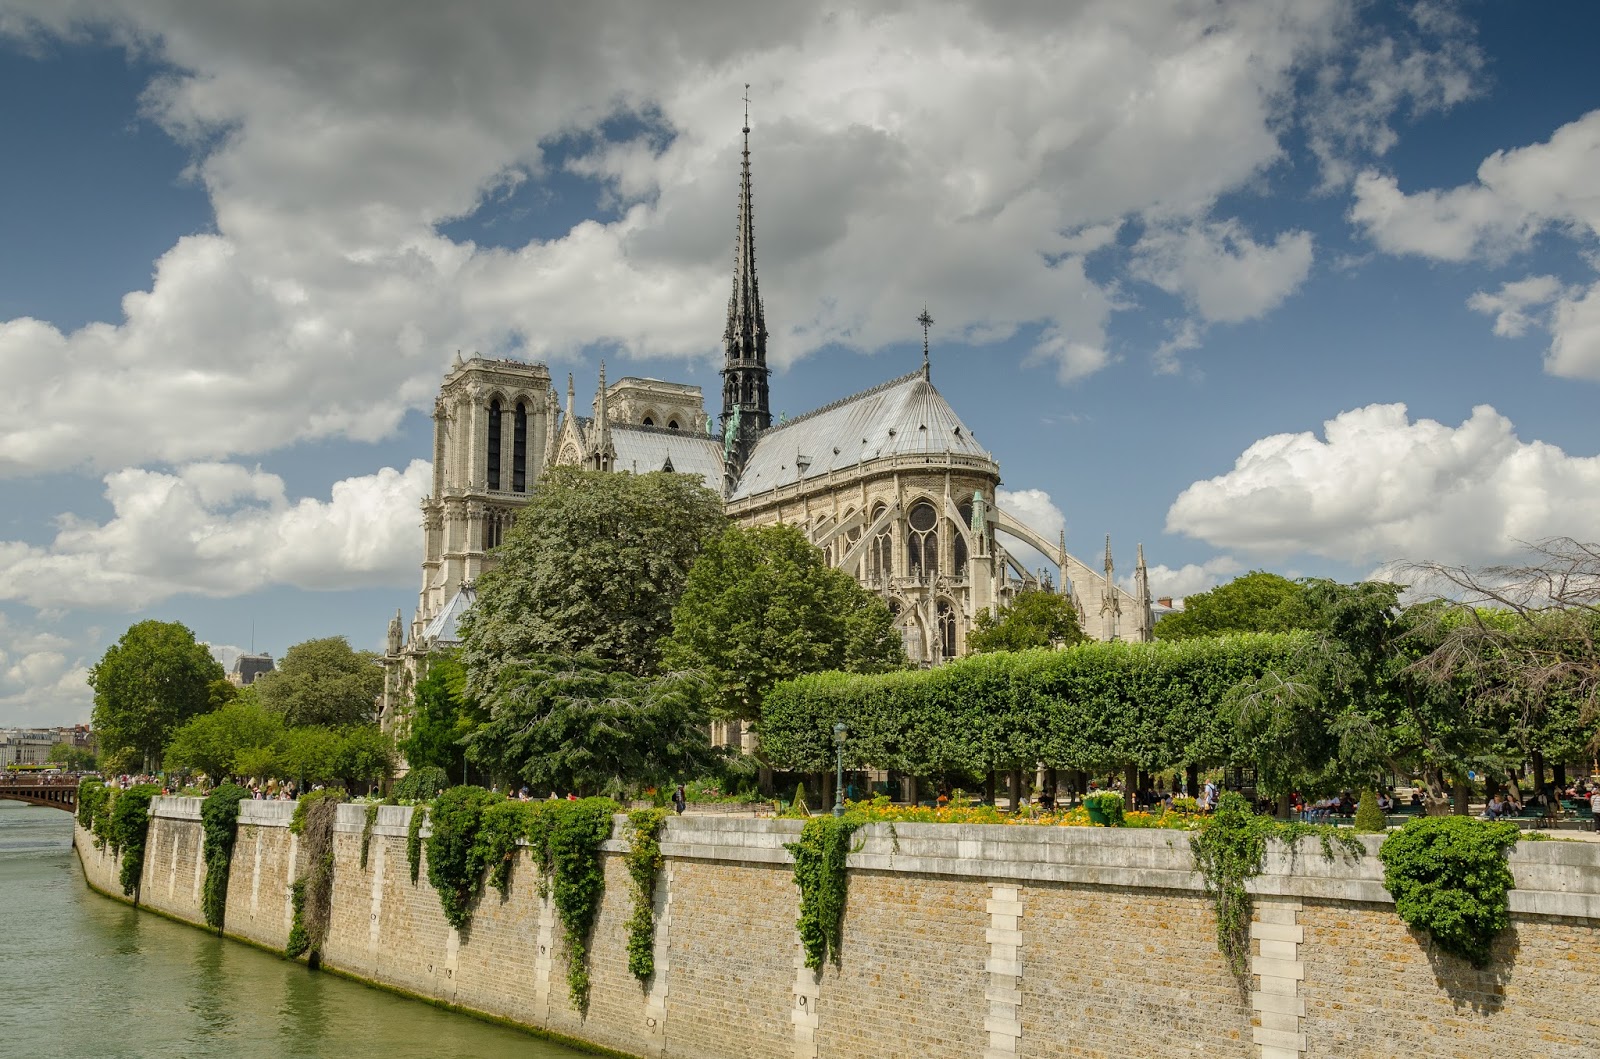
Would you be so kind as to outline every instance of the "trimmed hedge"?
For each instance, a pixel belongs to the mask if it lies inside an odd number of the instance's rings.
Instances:
[[[1099,770],[1132,766],[1151,770],[1225,762],[1237,753],[1237,737],[1218,707],[1227,691],[1242,681],[1288,665],[1312,642],[1299,633],[1246,635],[1148,643],[1086,643],[1062,650],[1043,649],[969,656],[934,669],[874,675],[821,673],[778,684],[766,696],[760,728],[763,751],[778,768],[814,771],[833,767],[832,728],[841,720],[849,730],[848,764],[927,775],[949,770],[977,773],[1018,764]]]

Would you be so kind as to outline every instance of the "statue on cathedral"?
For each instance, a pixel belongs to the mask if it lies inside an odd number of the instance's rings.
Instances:
[[[725,427],[724,434],[724,461],[729,460],[739,433],[740,417],[740,407],[735,405]]]
[[[986,506],[984,496],[981,490],[975,490],[972,505],[971,530],[976,534],[982,534],[986,527]]]

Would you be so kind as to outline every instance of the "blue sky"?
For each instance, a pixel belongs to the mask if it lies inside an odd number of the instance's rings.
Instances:
[[[1595,5],[1266,3],[769,5],[732,20],[700,4],[489,5],[220,3],[185,11],[134,0],[0,0],[0,367],[0,723],[76,723],[90,713],[84,671],[133,620],[180,619],[214,645],[273,651],[324,634],[378,647],[389,615],[415,606],[432,393],[456,348],[544,360],[590,397],[597,368],[698,383],[712,395],[731,258],[742,86],[751,83],[757,250],[772,337],[774,409],[796,414],[916,367],[924,303],[934,317],[933,380],[1002,465],[1009,506],[1093,565],[1109,532],[1122,575],[1143,542],[1157,593],[1183,596],[1252,568],[1357,579],[1413,558],[1481,565],[1515,557],[1520,542],[1563,533],[1593,541],[1600,518],[1600,244],[1600,74],[1587,51],[1600,32]]]

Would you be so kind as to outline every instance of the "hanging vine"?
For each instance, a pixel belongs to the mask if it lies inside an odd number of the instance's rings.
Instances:
[[[818,971],[826,958],[839,967],[843,919],[847,898],[848,879],[846,862],[851,837],[863,821],[849,817],[820,816],[807,820],[798,842],[784,844],[793,856],[795,881],[800,891],[800,913],[797,926],[805,953],[805,965]]]
[[[331,916],[334,852],[333,838],[338,806],[343,799],[343,791],[330,789],[307,794],[297,805],[291,824],[291,832],[300,836],[300,851],[305,857],[306,869],[291,886],[292,924],[285,951],[291,959],[307,953],[311,967],[318,967]]]
[[[431,832],[427,842],[427,873],[429,881],[437,893],[446,922],[458,929],[465,928],[470,920],[472,907],[481,893],[484,873],[481,853],[475,849],[484,812],[491,803],[505,803],[504,797],[479,787],[458,785],[440,794],[431,809]]]
[[[1225,792],[1213,817],[1201,820],[1200,829],[1191,835],[1190,844],[1196,867],[1214,904],[1219,949],[1243,990],[1249,987],[1250,929],[1254,902],[1245,884],[1263,871],[1268,838],[1276,838],[1293,849],[1301,838],[1318,837],[1324,858],[1333,859],[1336,844],[1346,857],[1354,859],[1365,855],[1365,847],[1357,836],[1328,825],[1283,823],[1255,814],[1242,796],[1235,792]]]
[[[79,825],[92,834],[96,816],[105,810],[110,798],[110,791],[100,779],[86,778],[80,781],[77,799],[77,818]]]
[[[599,846],[612,835],[614,814],[621,808],[609,798],[589,798],[573,802],[560,803],[561,808],[540,818],[541,822],[549,820],[548,843],[554,876],[552,889],[555,908],[563,928],[569,991],[574,1006],[581,1012],[587,1013],[590,980],[587,967],[589,940],[604,891],[604,873]]]
[[[428,805],[419,803],[413,809],[408,826],[406,846],[410,880],[415,887],[419,879],[423,839],[421,833],[428,815]]]
[[[368,866],[370,843],[380,807],[379,802],[372,802],[367,805],[361,840],[359,864],[363,871],[367,870]]]
[[[633,908],[628,923],[628,966],[631,973],[643,983],[648,983],[654,973],[655,912],[654,905],[657,881],[664,862],[658,837],[668,815],[665,808],[635,810],[629,814],[630,848],[625,858],[631,881]]]
[[[149,825],[149,811],[151,800],[160,793],[160,788],[152,784],[140,784],[118,792],[111,804],[107,817],[107,840],[114,854],[120,854],[121,860],[119,880],[124,894],[133,897],[137,905]]]
[[[240,802],[250,797],[248,788],[229,783],[218,787],[207,796],[202,804],[203,853],[206,865],[202,894],[202,910],[207,924],[221,932],[224,922],[232,855],[236,839]]]

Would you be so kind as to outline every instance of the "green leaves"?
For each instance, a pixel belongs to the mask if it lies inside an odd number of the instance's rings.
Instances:
[[[630,972],[643,983],[648,983],[654,973],[654,942],[655,926],[654,899],[659,872],[665,863],[658,838],[668,816],[664,808],[634,810],[628,817],[630,847],[625,859],[630,877],[633,907],[628,923],[628,964]]]
[[[543,654],[584,652],[637,676],[655,670],[661,641],[671,629],[671,613],[702,545],[726,526],[721,498],[690,476],[666,473],[616,474],[557,467],[546,473],[499,550],[499,565],[477,581],[477,601],[463,621],[463,660],[471,695],[487,692],[502,664]]]
[[[426,842],[428,879],[438,894],[445,919],[455,928],[464,928],[470,919],[472,907],[481,892],[483,880],[483,865],[477,857],[475,848],[484,810],[493,802],[504,802],[504,797],[478,787],[460,786],[444,791],[431,808],[431,833]]]
[[[1378,852],[1385,869],[1384,884],[1396,901],[1396,912],[1410,927],[1427,931],[1440,948],[1481,967],[1488,963],[1494,937],[1510,925],[1508,892],[1516,884],[1506,856],[1521,836],[1515,824],[1452,816],[1416,818],[1387,838]]]
[[[249,789],[233,784],[224,784],[211,792],[202,803],[201,816],[203,835],[203,854],[206,864],[201,905],[207,924],[221,932],[224,925],[228,885],[231,867],[231,858],[236,838],[240,802],[250,797]]]
[[[263,706],[281,715],[290,727],[313,725],[336,727],[374,723],[375,715],[374,703],[383,690],[383,672],[373,652],[355,652],[343,636],[306,641],[290,647],[274,672],[264,675],[251,685]]]
[[[663,662],[669,669],[702,669],[717,686],[720,716],[759,721],[763,696],[773,684],[802,674],[830,670],[881,672],[906,666],[904,650],[886,605],[842,571],[828,567],[823,554],[793,525],[730,528],[708,542],[691,569],[680,600],[672,612],[673,630],[663,647]]]
[[[808,820],[798,841],[784,846],[793,856],[795,881],[800,891],[800,913],[797,926],[805,954],[805,965],[814,970],[820,969],[824,960],[829,958],[837,968],[841,959],[842,922],[847,899],[847,859],[851,837],[863,822],[853,817],[820,816]]]
[[[1015,597],[1011,605],[996,614],[986,609],[977,615],[974,627],[967,637],[967,648],[974,653],[1023,650],[1031,648],[1070,645],[1084,640],[1075,606],[1070,598],[1061,594],[1039,590],[1024,590]]]
[[[154,771],[170,733],[190,718],[210,711],[210,684],[225,677],[222,667],[182,623],[148,620],[133,624],[90,671],[88,681],[95,691],[93,721],[102,754],[123,764],[140,763],[146,771]]]
[[[106,839],[114,853],[121,856],[119,880],[125,895],[134,896],[140,885],[149,823],[149,811],[151,800],[160,793],[160,787],[153,784],[140,784],[115,793],[107,816]]]
[[[1288,632],[1313,627],[1314,619],[1303,585],[1272,573],[1252,571],[1225,585],[1186,597],[1182,611],[1166,615],[1156,623],[1153,633],[1158,640],[1172,640],[1253,632]]]

